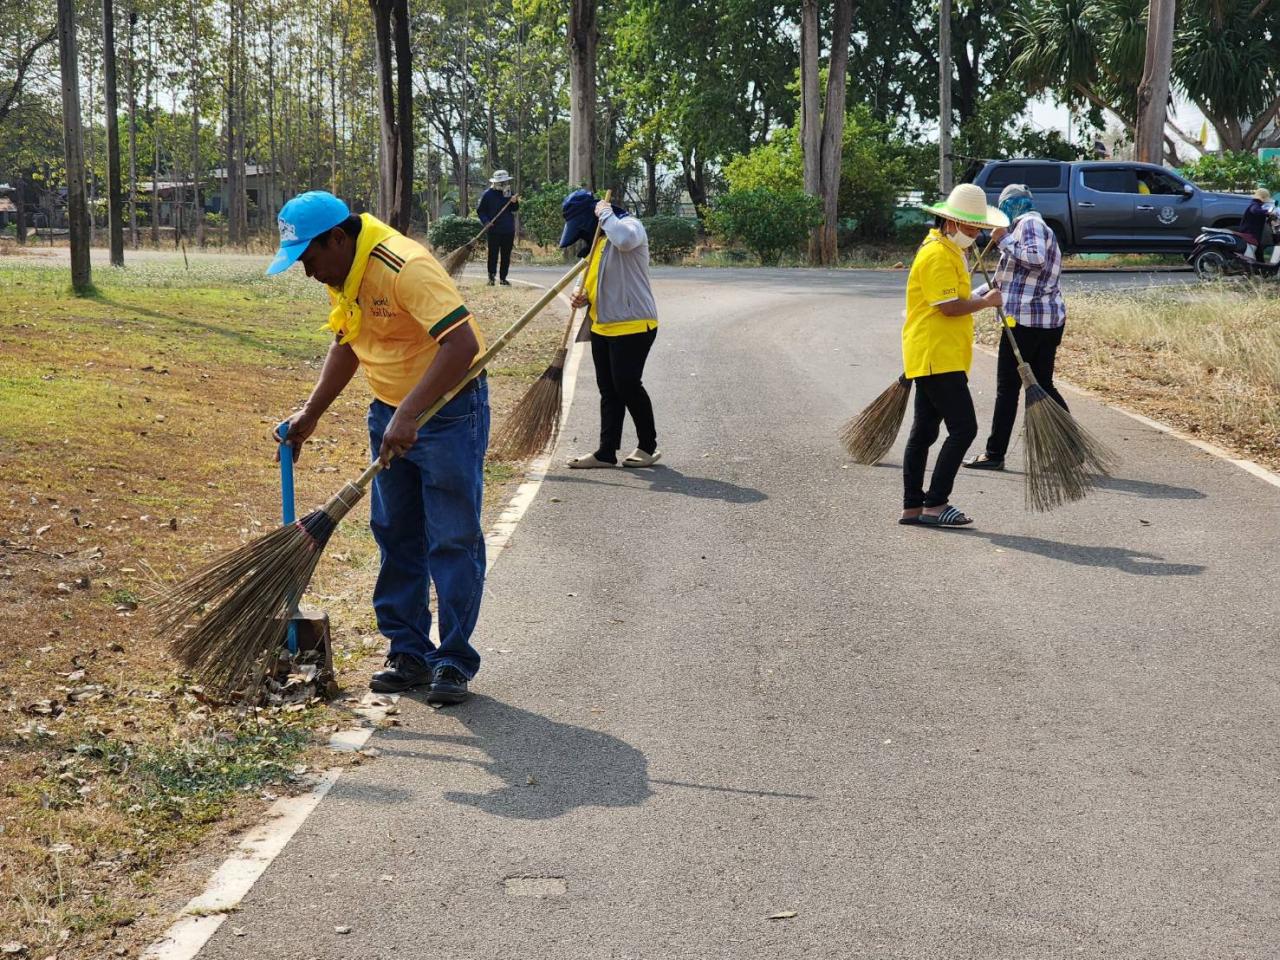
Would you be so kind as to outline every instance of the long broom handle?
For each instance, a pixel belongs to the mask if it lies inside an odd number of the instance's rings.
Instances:
[[[474,362],[460,381],[452,390],[448,391],[415,418],[419,429],[454,398],[468,384],[477,377],[500,351],[505,348],[516,335],[581,272],[586,268],[588,261],[582,258],[558,281],[551,287]],[[386,465],[379,459],[375,459],[352,485],[364,492],[372,480]]]
[[[575,321],[577,317],[578,307],[574,306],[571,310],[562,341],[562,349],[567,351],[574,334]],[[602,230],[602,221],[598,220],[586,261],[589,266],[595,254]],[[609,202],[611,198],[611,190],[606,190],[603,196],[604,202]]]

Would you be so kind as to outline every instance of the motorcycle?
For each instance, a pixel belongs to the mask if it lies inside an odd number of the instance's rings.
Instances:
[[[1196,238],[1192,251],[1186,257],[1200,279],[1213,280],[1236,276],[1275,278],[1280,277],[1280,243],[1273,243],[1256,252],[1253,244],[1242,234],[1233,230],[1218,228],[1204,228]],[[1273,240],[1280,236],[1280,207],[1273,204],[1266,211]]]

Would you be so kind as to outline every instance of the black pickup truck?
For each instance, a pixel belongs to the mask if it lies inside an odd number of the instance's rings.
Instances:
[[[1203,227],[1235,228],[1251,199],[1246,196],[1208,192],[1159,165],[1122,161],[1070,162],[1023,159],[986,161],[972,164],[965,178],[982,187],[993,205],[1006,185],[1013,183],[1025,184],[1034,194],[1036,207],[1056,235],[1065,252],[1150,253],[1187,253]]]

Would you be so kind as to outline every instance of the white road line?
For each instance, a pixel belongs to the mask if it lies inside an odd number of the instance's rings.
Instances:
[[[308,792],[276,801],[268,810],[265,819],[247,835],[213,875],[202,892],[187,903],[163,936],[146,949],[141,960],[193,960],[226,919],[229,912],[235,909],[340,777],[343,768],[328,769]],[[554,438],[548,449],[531,462],[524,480],[486,537],[488,572],[511,540],[516,527],[535,498],[548,471],[556,445]],[[364,725],[336,732],[330,738],[329,747],[340,752],[354,752],[363,748],[389,707],[399,699],[396,695],[366,695],[360,708],[354,710],[368,721]],[[569,353],[563,377],[562,424],[566,419],[572,403],[583,344],[575,343]],[[542,285],[517,280],[512,282],[543,289]],[[568,299],[563,293],[558,297],[568,306]]]
[[[1280,475],[1251,460],[1237,457],[1227,449],[1192,436],[1168,424],[1158,421],[1114,403],[1096,392],[1055,377],[1055,385],[1096,401],[1102,405],[1154,430],[1185,442],[1216,458],[1230,463],[1257,478],[1280,489]],[[976,349],[993,358],[998,356],[996,351],[982,344],[976,344]]]

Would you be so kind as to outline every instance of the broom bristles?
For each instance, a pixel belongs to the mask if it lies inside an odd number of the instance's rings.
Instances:
[[[552,362],[528,389],[507,418],[492,445],[494,456],[504,460],[521,460],[534,456],[546,448],[558,433],[562,408],[563,371],[568,351],[562,347],[557,352]]]
[[[1028,510],[1046,512],[1064,504],[1081,500],[1095,487],[1098,476],[1110,476],[1116,462],[1114,453],[1083,427],[1037,383],[1026,384],[1026,401],[1024,425],[1024,445],[1026,476],[1025,494]]]
[[[210,691],[228,698],[256,692],[286,637],[288,622],[312,576],[322,552],[349,504],[333,502],[292,524],[285,525],[221,557],[156,598],[156,634],[169,640],[171,651]]]
[[[911,389],[911,382],[903,377],[899,377],[861,412],[845,424],[840,433],[840,440],[854,462],[866,465],[876,465],[893,445],[901,428]]]
[[[446,254],[441,263],[448,274],[455,280],[459,278],[466,264],[470,258],[477,244],[477,239],[473,238]]]

